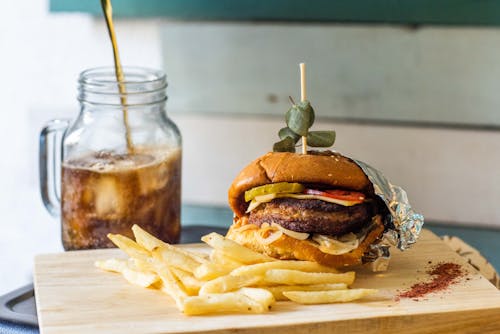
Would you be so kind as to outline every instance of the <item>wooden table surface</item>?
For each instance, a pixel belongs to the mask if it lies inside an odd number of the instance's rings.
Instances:
[[[500,333],[500,292],[430,231],[424,230],[417,244],[405,253],[394,249],[389,269],[382,273],[374,273],[366,268],[358,268],[354,287],[376,288],[381,291],[376,297],[352,303],[308,306],[295,304],[291,302],[278,302],[268,314],[227,314],[204,316],[186,316],[179,312],[169,297],[157,291],[129,285],[120,275],[101,271],[92,265],[95,260],[123,256],[121,251],[115,249],[71,252],[38,256],[35,260],[35,291],[41,334],[66,333],[232,333],[312,333],[417,333],[465,332]],[[417,300],[409,298],[396,298],[397,294],[418,282],[429,279],[427,272],[431,265],[441,262],[453,262],[461,265],[469,272],[464,278],[444,291],[431,294]],[[204,249],[204,244],[185,245],[189,248]]]

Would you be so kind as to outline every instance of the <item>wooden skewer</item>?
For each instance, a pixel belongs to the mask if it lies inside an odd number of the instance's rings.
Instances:
[[[300,66],[300,73],[301,93],[301,100],[302,102],[306,100],[307,100],[306,87],[306,72],[305,63],[300,63],[299,68]],[[302,136],[302,154],[307,154],[307,138],[306,136]]]
[[[306,72],[305,63],[300,63],[300,71],[301,89],[301,101],[303,101],[307,100],[306,87]]]

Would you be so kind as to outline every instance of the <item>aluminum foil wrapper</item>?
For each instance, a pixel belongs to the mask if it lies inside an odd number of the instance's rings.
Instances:
[[[421,214],[414,212],[408,200],[406,192],[400,187],[392,184],[386,179],[382,173],[365,163],[360,161],[354,160],[357,165],[363,170],[373,185],[375,194],[383,200],[387,207],[389,212],[384,219],[384,224],[386,229],[381,239],[371,245],[369,250],[365,254],[363,258],[363,262],[371,262],[373,271],[381,271],[386,270],[390,256],[389,248],[391,245],[396,247],[402,251],[409,248],[417,239],[424,223],[424,218]]]

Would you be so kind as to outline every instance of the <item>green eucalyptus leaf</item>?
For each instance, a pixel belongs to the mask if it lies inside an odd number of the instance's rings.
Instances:
[[[335,141],[336,135],[335,131],[312,131],[308,133],[307,138],[307,142],[308,146],[315,147],[329,147],[333,145]]]
[[[309,128],[312,126],[315,120],[315,113],[313,108],[308,100],[306,100],[298,103],[297,104],[298,107],[306,112],[309,116],[310,121],[309,122]]]
[[[286,114],[286,121],[287,125],[292,131],[301,136],[307,136],[308,129],[312,126],[315,117],[313,109],[308,101],[303,101],[289,108]]]
[[[292,131],[290,128],[286,127],[280,129],[278,134],[280,139],[282,139],[282,140],[288,137],[292,138],[294,141],[294,143],[298,143],[297,142],[301,137],[301,136]]]
[[[290,137],[287,137],[282,140],[278,142],[273,145],[273,151],[276,152],[295,152],[295,143],[294,139]]]

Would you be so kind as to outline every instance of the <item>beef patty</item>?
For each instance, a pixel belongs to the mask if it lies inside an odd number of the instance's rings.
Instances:
[[[315,199],[276,198],[267,203],[263,203],[249,213],[249,222],[259,226],[264,223],[276,223],[287,229],[298,232],[313,233],[328,235],[340,235],[354,231],[361,227],[366,223],[370,223],[375,211],[373,201],[368,201],[352,206],[344,206]]]

